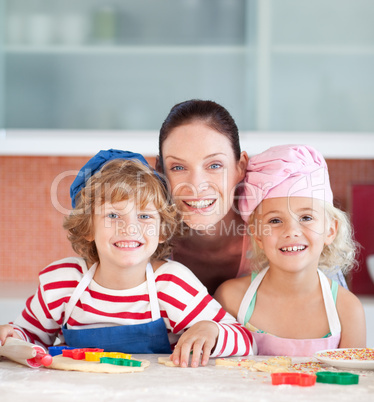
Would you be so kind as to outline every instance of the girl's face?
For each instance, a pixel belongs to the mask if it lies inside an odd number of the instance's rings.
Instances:
[[[330,222],[326,217],[324,203],[316,199],[304,197],[282,197],[263,200],[255,216],[254,229],[255,239],[260,248],[264,250],[271,267],[292,272],[298,271],[306,268],[317,269],[319,260],[324,246],[332,243],[336,235],[336,227],[335,222]]]
[[[153,203],[148,204],[143,210],[139,208],[132,198],[128,200],[115,203],[106,202],[95,211],[94,220],[94,238],[98,253],[101,268],[109,267],[107,271],[117,269],[144,269],[157,248],[159,243],[160,221],[160,216],[156,208]]]
[[[194,122],[178,127],[171,131],[162,146],[164,172],[168,180],[173,199],[182,213],[184,222],[193,229],[204,231],[224,218],[233,206],[235,187],[244,177],[248,159],[247,154],[243,152],[239,161],[236,161],[230,140],[224,135],[207,126],[202,122]]]

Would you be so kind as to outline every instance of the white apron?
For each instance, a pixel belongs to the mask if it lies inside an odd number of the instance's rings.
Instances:
[[[257,344],[258,352],[259,355],[267,355],[271,356],[275,355],[296,356],[311,356],[316,352],[321,350],[338,348],[340,342],[341,330],[340,322],[328,280],[326,276],[318,269],[319,277],[331,335],[325,338],[307,339],[292,339],[282,338],[266,333],[251,332]],[[249,329],[248,322],[244,322],[247,311],[252,300],[261,282],[269,268],[266,268],[259,273],[252,282],[247,291],[241,303],[237,317],[238,321]]]

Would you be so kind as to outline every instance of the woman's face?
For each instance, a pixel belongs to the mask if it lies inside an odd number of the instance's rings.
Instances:
[[[176,128],[171,131],[162,146],[164,172],[169,183],[173,199],[182,213],[184,222],[193,229],[207,231],[209,227],[223,219],[233,206],[235,187],[244,177],[248,159],[247,154],[243,152],[239,161],[235,160],[234,152],[230,140],[224,135],[207,126],[202,122],[193,122]]]

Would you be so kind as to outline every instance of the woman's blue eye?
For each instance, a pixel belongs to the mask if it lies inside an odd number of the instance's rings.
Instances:
[[[146,214],[139,214],[138,217],[140,219],[150,219],[151,217],[150,215]]]
[[[170,169],[176,171],[184,170],[183,166],[175,166]]]
[[[310,216],[302,216],[301,219],[303,221],[310,221],[314,219]]]
[[[220,164],[216,163],[213,164],[208,167],[211,169],[218,169],[222,166]]]
[[[108,216],[108,218],[113,219],[115,219],[119,217],[119,215],[115,213],[109,213]]]

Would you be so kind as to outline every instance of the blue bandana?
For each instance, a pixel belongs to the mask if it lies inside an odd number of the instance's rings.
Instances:
[[[87,180],[99,170],[108,161],[116,159],[137,160],[146,166],[153,170],[145,159],[141,154],[135,153],[128,151],[124,151],[112,149],[107,150],[102,150],[98,153],[85,164],[81,169],[77,175],[70,188],[70,195],[73,209],[75,208],[76,202],[76,197],[79,192],[85,187]]]

